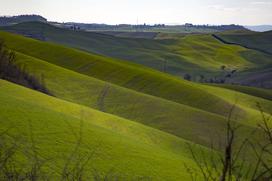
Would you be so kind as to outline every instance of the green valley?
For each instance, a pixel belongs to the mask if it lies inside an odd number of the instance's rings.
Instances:
[[[57,27],[47,22],[23,22],[13,25],[0,27],[0,38],[1,42],[0,59],[0,180],[71,180],[75,181],[92,180],[172,180],[218,180],[213,178],[221,178],[239,180],[255,180],[249,178],[266,171],[260,178],[269,179],[271,158],[271,116],[272,112],[271,73],[272,64],[271,45],[271,32],[258,33],[247,30],[189,33],[172,32],[88,31]],[[230,174],[223,177],[221,171]],[[254,173],[252,165],[258,167]]]

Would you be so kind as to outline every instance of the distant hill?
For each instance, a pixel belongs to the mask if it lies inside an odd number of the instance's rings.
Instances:
[[[88,106],[112,114],[138,122],[169,133],[184,139],[206,145],[205,140],[209,140],[209,129],[220,130],[224,127],[224,117],[237,96],[244,100],[249,100],[244,103],[240,102],[236,110],[241,115],[237,118],[244,124],[250,124],[245,118],[250,117],[251,124],[260,113],[252,109],[256,102],[261,102],[264,106],[266,110],[271,110],[272,104],[263,100],[240,94],[236,92],[226,91],[210,86],[193,83],[138,65],[126,62],[119,61],[108,57],[99,56],[74,49],[68,48],[54,44],[39,41],[1,32],[0,37],[5,40],[7,47],[17,52],[18,56],[18,60],[21,65],[23,62],[30,74],[40,77],[43,73],[45,83],[49,91],[59,98]],[[194,133],[193,130],[203,130],[200,132]],[[225,109],[216,109],[216,107],[222,107]],[[106,94],[104,97],[101,93]]]
[[[245,26],[246,28],[251,30],[254,31],[260,32],[271,31],[272,29],[272,25],[259,25],[257,26]]]
[[[151,32],[178,33],[206,33],[217,32],[233,30],[246,30],[246,28],[242,26],[233,24],[231,25],[199,25],[187,24],[189,23],[182,25],[173,25],[157,24],[153,25],[143,24],[138,25],[128,24],[111,25],[103,24],[90,24],[78,23],[74,22],[62,23],[52,22],[51,24],[55,25],[62,28],[77,29],[81,29],[89,31],[107,31],[128,32]]]
[[[232,44],[241,46],[249,49],[254,50],[261,52],[263,52],[267,57],[271,57],[272,53],[272,31],[269,31],[265,32],[239,32],[219,33],[216,35],[219,39],[227,44]],[[245,85],[260,87],[267,88],[272,88],[272,83],[271,78],[272,74],[271,63],[267,65],[261,66],[261,67],[250,70],[248,70],[244,72],[240,72],[240,74],[238,77],[234,77],[232,81],[240,84]],[[242,55],[248,58],[249,59],[251,59],[256,56],[253,54],[244,55],[246,54]],[[260,59],[256,59],[256,64],[260,64]]]
[[[53,25],[58,27],[71,29],[76,30],[80,29],[90,31],[101,31],[134,32],[151,32],[156,33],[160,32],[169,33],[210,33],[226,31],[235,30],[246,30],[246,28],[242,26],[233,24],[227,25],[196,25],[188,23],[181,25],[174,25],[156,24],[152,25],[148,24],[121,24],[113,25],[93,23],[68,22],[64,23],[54,22],[48,22]],[[26,22],[38,21],[39,22],[47,22],[47,20],[47,19],[39,15],[20,15],[16,16],[4,16],[0,17],[0,26],[6,26]],[[124,34],[126,35],[120,35],[125,37],[130,35]]]
[[[238,32],[221,33],[217,35],[220,37],[226,42],[239,45],[250,49],[253,49],[264,52],[268,54],[272,55],[272,31],[262,32],[252,32],[247,31],[243,32]]]
[[[0,17],[0,26],[5,26],[19,23],[26,22],[37,21],[42,22],[46,22],[47,20],[47,19],[39,15],[20,15],[18,16],[4,16]]]
[[[93,53],[115,58],[121,61],[126,61],[144,65],[151,68],[177,76],[181,78],[188,73],[193,81],[211,81],[216,78],[216,82],[227,72],[222,72],[222,65],[227,66],[226,70],[236,70],[240,73],[242,71],[258,68],[262,71],[262,67],[266,66],[271,63],[271,55],[262,52],[265,41],[261,41],[258,48],[262,51],[258,51],[239,46],[226,44],[219,41],[210,34],[189,34],[161,33],[139,32],[128,32],[124,33],[116,32],[88,32],[80,30],[74,30],[55,27],[49,24],[33,22],[22,23],[12,26],[3,27],[0,29],[40,40],[57,43]],[[232,33],[240,39],[245,34],[256,33],[248,30],[237,30],[224,33],[220,33],[220,37],[224,35],[228,36]],[[239,79],[238,83],[242,81]]]

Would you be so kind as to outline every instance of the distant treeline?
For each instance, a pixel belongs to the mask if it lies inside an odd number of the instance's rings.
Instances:
[[[146,24],[137,24],[139,25],[131,24],[120,24],[116,25],[100,24],[92,24],[76,23],[72,22],[66,23],[61,23],[53,22],[53,24],[56,24],[63,27],[74,29],[94,30],[143,30],[162,29],[208,29],[216,31],[236,30],[245,30],[246,28],[242,26],[238,25],[230,24],[232,25],[195,25],[187,23],[183,25],[174,25],[156,24],[152,25]]]
[[[235,30],[245,30],[246,28],[240,25],[231,24],[229,25],[195,25],[186,23],[185,25],[181,25],[181,26],[190,27],[204,29],[214,29],[220,31]]]
[[[24,68],[19,66],[20,65],[15,64],[15,53],[6,49],[3,40],[0,40],[0,79],[4,79],[13,82],[24,86],[47,94],[51,95],[44,85],[43,77],[41,76],[40,80],[35,77],[34,76],[27,73]]]
[[[65,23],[53,22],[48,22],[51,24],[71,29],[75,30],[84,29],[82,30],[110,31],[114,30],[119,31],[126,31],[151,30],[180,30],[191,30],[189,29],[202,30],[222,31],[231,30],[245,30],[246,28],[242,26],[238,25],[230,24],[232,25],[196,25],[189,23],[187,23],[183,25],[174,25],[156,24],[152,25],[144,23],[142,24],[123,24],[111,25],[105,24],[89,23],[85,23],[69,22]],[[47,19],[39,15],[20,15],[18,16],[4,16],[0,17],[0,26],[5,26],[19,23],[35,21],[43,22],[47,22]]]
[[[3,26],[19,23],[25,22],[36,21],[45,22],[48,20],[43,17],[39,15],[21,15],[17,16],[4,16],[0,17],[0,25]]]
[[[53,24],[65,27],[71,28],[76,27],[76,29],[80,29],[101,30],[106,30],[123,29],[131,29],[148,28],[162,28],[166,26],[165,24],[158,24],[152,25],[142,24],[138,25],[128,24],[120,24],[116,25],[100,24],[94,23],[88,24],[84,23],[70,22],[65,23],[51,22],[51,24]]]

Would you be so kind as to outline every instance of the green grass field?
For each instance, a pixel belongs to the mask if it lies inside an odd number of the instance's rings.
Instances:
[[[39,155],[42,159],[51,158],[46,164],[46,169],[54,169],[56,178],[61,170],[61,166],[75,146],[80,133],[82,138],[82,142],[76,156],[95,152],[88,165],[89,173],[86,174],[91,177],[92,169],[97,169],[101,174],[105,174],[112,169],[117,176],[124,177],[124,180],[143,177],[150,177],[153,179],[167,178],[170,180],[190,179],[184,170],[184,163],[194,165],[186,148],[187,141],[171,135],[119,117],[96,111],[87,107],[57,99],[5,81],[0,80],[0,93],[1,103],[0,108],[1,132],[8,129],[10,137],[20,136],[23,141],[21,146],[26,149],[30,144],[30,135],[32,133]]]
[[[18,63],[24,65],[30,73],[31,72],[37,76],[43,74],[45,79],[45,84],[52,94],[60,98],[73,102],[81,104],[100,110],[142,123],[162,130],[184,138],[191,139],[197,142],[206,143],[207,135],[206,133],[212,125],[217,125],[216,127],[224,128],[224,117],[198,109],[157,97],[141,93],[128,89],[109,83],[56,66],[35,58],[18,53],[17,52]],[[101,94],[107,87],[109,88],[101,103]],[[204,121],[207,125],[205,128],[197,123],[200,121]],[[185,126],[189,128],[185,131],[182,131],[182,127]],[[218,124],[215,124],[212,120],[218,120]],[[178,116],[181,114],[185,115],[182,117]]]
[[[257,87],[271,89],[272,85],[271,76],[272,76],[271,71],[272,64],[271,60],[272,51],[271,47],[272,47],[271,41],[272,33],[271,31],[259,33],[260,32],[242,31],[232,31],[228,32],[217,33],[216,36],[220,38],[225,44],[235,44],[254,51],[241,52],[241,56],[253,62],[256,66],[252,68],[241,70],[238,74],[233,77],[231,81],[238,84]],[[263,58],[256,56],[256,52],[262,52],[262,56],[268,58],[265,64],[262,63]]]
[[[218,34],[220,37],[229,42],[232,43],[240,44],[241,45],[250,48],[264,51],[268,53],[268,54],[272,54],[272,31],[267,31],[269,32],[237,32],[232,32],[222,33]]]
[[[94,55],[52,44],[46,43],[4,33],[2,37],[6,40],[7,45],[12,49],[21,52],[22,60],[21,64],[27,66],[30,72],[34,72],[39,77],[43,74],[46,82],[54,94],[59,94],[63,98],[80,102],[93,107],[97,105],[97,101],[100,94],[108,83],[110,87],[109,94],[105,100],[109,100],[113,106],[122,99],[124,103],[119,103],[122,105],[132,98],[131,94],[140,95],[139,92],[142,92],[141,96],[151,95],[150,98],[157,100],[161,98],[165,101],[171,101],[172,104],[177,103],[182,106],[186,105],[190,108],[198,109],[221,116],[225,116],[230,106],[234,103],[234,99],[230,100],[226,100],[219,94],[214,94],[208,91],[201,85],[189,82],[149,69],[136,65],[123,62],[118,62],[113,59]],[[145,100],[147,98],[139,99],[139,95],[134,101],[131,101],[131,108],[141,103],[139,100]],[[132,109],[125,111],[120,111],[122,115],[125,112],[131,116]],[[269,107],[271,103],[261,100],[265,107]],[[118,100],[111,100],[110,96],[111,92],[116,94],[111,96]],[[40,63],[45,64],[44,60],[47,62],[48,71],[45,65],[39,65]],[[109,110],[115,111],[116,108],[106,108]],[[86,82],[92,82],[88,88]],[[215,108],[219,106],[223,108],[220,110]],[[77,80],[71,80],[71,77],[77,78]],[[74,93],[75,88],[80,93]],[[230,93],[235,95],[240,93],[234,92]],[[252,107],[255,101],[248,107]],[[68,98],[66,92],[70,93]],[[61,69],[56,72],[56,68]],[[244,112],[238,108],[238,111]],[[85,91],[84,96],[81,94]],[[126,98],[127,91],[129,94]],[[69,76],[72,72],[73,76]],[[253,98],[248,97],[249,100]],[[127,106],[120,106],[128,108]],[[160,110],[165,110],[161,108]]]
[[[0,85],[0,108],[1,131],[11,127],[10,135],[22,135],[28,146],[30,126],[37,140],[41,157],[56,157],[61,159],[54,163],[48,162],[49,167],[59,170],[68,154],[65,150],[73,150],[82,123],[83,125],[83,147],[79,152],[85,155],[87,148],[98,150],[88,168],[94,168],[103,174],[114,168],[114,172],[125,177],[124,180],[148,176],[155,180],[189,180],[189,176],[184,167],[184,163],[194,166],[185,143],[196,143],[209,147],[211,136],[216,142],[224,138],[214,136],[224,131],[226,124],[226,118],[232,105],[237,104],[233,116],[241,127],[238,137],[242,138],[255,129],[260,119],[260,113],[256,106],[257,102],[261,104],[266,114],[272,113],[272,104],[270,92],[266,90],[235,86],[216,86],[190,82],[135,63],[83,51],[52,43],[39,41],[0,31],[0,38],[5,40],[7,48],[16,52],[16,63],[43,82],[46,87],[55,97],[51,97],[1,80]],[[169,43],[168,48],[185,57],[186,61],[205,69],[215,69],[223,63],[233,67],[256,67],[255,62],[238,55],[244,51],[250,51],[238,46],[231,46],[223,44],[209,35],[189,35],[176,40],[161,40]],[[105,41],[97,40],[101,44],[113,42],[116,37],[94,34],[105,39]],[[269,61],[269,57],[264,58],[262,53],[256,52],[256,59],[262,57],[263,65]],[[157,42],[153,39],[150,43],[140,45],[148,50],[152,43],[156,48]],[[121,39],[120,41],[126,41],[138,44],[144,40]],[[180,41],[174,46],[170,46],[172,41]],[[199,57],[204,57],[202,62],[196,61]],[[76,32],[66,31],[74,36]],[[52,36],[60,36],[52,32]],[[63,157],[58,154],[65,153]],[[45,26],[41,24],[41,29]],[[197,48],[201,52],[196,52]]]
[[[252,87],[244,86],[235,85],[221,84],[217,84],[219,85],[215,85],[217,86],[229,89],[234,90],[241,92],[258,97],[260,97],[268,100],[272,100],[272,94],[271,90],[264,89]]]

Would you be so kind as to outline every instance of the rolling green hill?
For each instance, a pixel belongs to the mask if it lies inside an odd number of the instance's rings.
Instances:
[[[263,88],[270,89],[272,88],[272,78],[271,80],[272,72],[272,64],[260,68],[252,69],[253,70],[244,71],[240,72],[238,76],[235,76],[232,78],[232,82],[244,85],[250,86]]]
[[[173,77],[166,74],[162,74],[159,72],[133,64],[117,61],[114,59],[90,54],[72,49],[67,48],[53,44],[47,43],[12,35],[7,33],[2,33],[2,36],[6,41],[9,48],[28,55],[80,73],[102,80],[109,82],[131,89],[148,94],[170,100],[179,103],[187,105],[222,115],[227,111],[217,110],[214,108],[220,105],[220,107],[227,108],[226,106],[231,105],[233,101],[226,102],[220,95],[214,95],[208,92],[198,84],[196,84]],[[160,89],[157,89],[159,85]],[[205,97],[207,99],[201,99]]]
[[[244,47],[248,49],[255,50],[259,52],[262,52],[265,57],[271,57],[272,53],[272,33],[271,31],[259,33],[260,32],[242,31],[232,31],[228,32],[225,32],[212,35],[216,38],[223,43],[230,45],[238,45]],[[262,65],[261,58],[253,58],[257,56],[253,51],[249,52],[247,53],[242,53],[241,56],[245,57],[250,60],[252,60],[255,64],[260,65],[250,69],[245,69],[241,71],[233,77],[230,82],[238,84],[256,87],[267,88],[272,89],[272,82],[271,78],[272,74],[271,71],[272,63],[272,59],[270,58],[266,65]]]
[[[252,87],[244,86],[234,85],[222,84],[218,84],[215,86],[217,86],[229,89],[234,90],[241,92],[258,97],[260,97],[268,100],[272,100],[272,94],[271,90],[264,89]]]
[[[227,42],[236,44],[253,49],[259,50],[271,55],[272,53],[272,31],[267,31],[269,32],[238,32],[240,33],[235,32],[231,32],[221,33],[217,35],[220,37]]]
[[[245,104],[238,102],[236,111],[239,119],[245,124],[254,125],[259,116],[258,110],[256,110],[255,103],[261,102],[267,112],[271,111],[271,102],[266,100],[218,88],[214,89],[209,86],[192,83],[136,65],[116,61],[112,59],[93,55],[56,45],[42,42],[13,35],[6,33],[2,33],[1,37],[5,39],[8,46],[17,52],[18,60],[18,64],[24,65],[28,71],[39,77],[43,75],[46,86],[54,95],[66,100],[78,103],[132,120],[137,121],[198,143],[207,144],[210,129],[214,129],[220,131],[225,126],[224,118],[229,111],[231,105],[235,103],[237,95],[247,103]],[[205,123],[203,127],[199,122]],[[85,65],[91,65],[90,69]],[[221,110],[216,108],[221,106]],[[226,93],[229,97],[225,98]],[[86,68],[83,71],[81,67]]]
[[[216,35],[219,37],[224,41],[227,43],[240,45],[247,48],[256,50],[264,53],[268,56],[272,56],[272,31],[264,32],[261,33],[257,32],[245,32],[241,31],[243,32],[229,32],[218,34]],[[272,66],[271,57],[268,65],[263,66],[254,68],[249,70],[245,70],[239,73],[239,76],[235,77],[232,81],[235,83],[238,83],[244,85],[259,87],[264,88],[272,88],[272,84],[271,75],[272,77],[271,68]],[[255,55],[253,54],[244,55],[242,56],[246,56],[249,58],[255,57]],[[261,64],[257,58],[256,64]]]
[[[66,29],[57,28],[47,24],[32,22],[34,23],[24,23],[9,27],[5,27],[4,30],[23,34],[27,36],[39,38],[44,40],[61,44],[94,53],[108,56],[137,63],[162,71],[179,76],[189,73],[195,78],[200,75],[211,76],[219,75],[221,72],[220,67],[224,65],[231,69],[235,69],[242,70],[246,68],[250,68],[266,64],[271,61],[271,56],[268,56],[260,52],[243,48],[239,46],[226,45],[217,40],[210,35],[199,35],[175,36],[171,35],[170,38],[165,39],[165,37],[161,39],[164,35],[158,34],[159,39],[126,38],[122,38],[109,35],[91,32],[73,31]]]
[[[63,68],[17,52],[18,63],[25,66],[28,72],[30,72],[37,77],[44,74],[44,82],[46,86],[54,96],[73,102],[81,104],[109,113],[113,114],[151,126],[173,134],[186,139],[192,140],[197,143],[207,144],[207,133],[213,126],[220,130],[224,128],[224,117],[198,109],[157,97],[145,94],[128,89],[106,82],[69,70]],[[206,123],[204,127],[197,123],[201,121]],[[183,131],[183,126],[187,127],[186,131]],[[185,116],[180,117],[180,113]],[[215,119],[218,122],[214,123]]]
[[[153,179],[166,178],[172,180],[189,179],[189,175],[185,172],[184,163],[193,166],[194,164],[186,147],[187,142],[179,138],[125,119],[99,112],[89,108],[54,98],[17,85],[0,80],[0,97],[1,101],[0,108],[0,128],[1,132],[8,130],[9,137],[14,138],[19,135],[21,140],[24,140],[20,143],[20,150],[17,151],[18,155],[22,157],[21,152],[31,144],[31,139],[33,139],[40,159],[49,159],[44,167],[55,173],[51,176],[58,177],[61,172],[61,167],[78,142],[78,137],[81,136],[81,142],[78,151],[74,157],[81,156],[87,157],[89,153],[94,153],[85,169],[89,171],[85,174],[91,177],[92,169],[96,169],[101,174],[105,174],[112,170],[114,174],[125,180],[145,177]]]
[[[225,131],[226,119],[232,105],[236,105],[233,117],[240,127],[238,134],[240,140],[254,130],[260,118],[260,114],[256,106],[257,102],[261,104],[266,115],[272,112],[272,103],[270,94],[266,90],[232,86],[215,86],[189,82],[168,74],[130,62],[63,46],[53,43],[36,40],[5,32],[0,32],[0,38],[5,40],[6,47],[16,53],[16,64],[24,67],[25,71],[39,79],[54,97],[50,96],[4,81],[0,79],[0,132],[7,130],[9,137],[13,138],[19,136],[23,139],[22,150],[26,149],[33,144],[33,138],[39,153],[39,157],[44,159],[52,157],[58,159],[53,162],[49,161],[45,164],[46,170],[57,170],[52,176],[57,177],[61,170],[61,166],[77,144],[77,139],[83,135],[78,154],[85,157],[90,152],[96,150],[87,167],[91,170],[95,169],[100,173],[105,174],[113,169],[114,174],[120,175],[125,180],[137,179],[148,176],[155,180],[188,180],[189,176],[183,164],[195,166],[190,154],[186,148],[187,143],[197,143],[209,147],[211,139],[216,142],[224,141],[224,137],[215,136]],[[149,50],[151,45],[156,49],[159,41],[163,48],[167,41],[172,50],[187,56],[187,61],[204,69],[216,70],[219,65],[228,63],[232,68],[239,67],[257,67],[256,62],[259,58],[264,65],[270,61],[269,57],[258,52],[254,51],[256,59],[245,59],[240,53],[244,51],[251,51],[241,47],[225,45],[209,35],[189,35],[180,39],[162,40],[143,40],[119,39],[123,41],[138,44]],[[97,39],[98,47],[103,48],[105,41],[109,47],[111,42],[120,43],[113,36],[90,33],[102,39]],[[68,31],[63,33],[70,33],[78,38],[78,32]],[[55,32],[60,30],[56,28],[51,36],[62,37]],[[38,24],[42,28],[53,30],[51,26],[46,27],[42,24]],[[24,164],[24,158],[18,153],[20,159]],[[172,47],[172,41],[180,42]],[[202,62],[195,60],[204,57]],[[200,53],[195,51],[199,49]]]
[[[106,57],[99,56],[68,48],[54,44],[42,42],[6,33],[1,33],[0,36],[5,39],[7,46],[11,49],[16,51],[48,62],[64,68],[102,80],[109,82],[131,89],[148,94],[159,97],[171,100],[175,102],[184,104],[220,114],[225,113],[222,111],[207,107],[206,104],[214,103],[210,106],[222,105],[222,107],[228,106],[221,98],[209,94],[203,90],[199,89],[198,85],[185,81],[179,79],[138,65],[119,61]],[[204,97],[209,97],[209,100],[203,100]],[[195,91],[195,95],[191,93]]]

